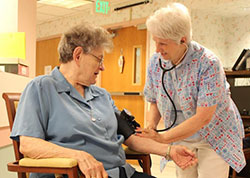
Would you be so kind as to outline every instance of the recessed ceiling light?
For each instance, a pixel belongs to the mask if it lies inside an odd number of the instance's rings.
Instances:
[[[65,8],[71,8],[78,7],[84,5],[89,4],[93,2],[93,0],[38,0],[37,2],[41,4],[51,5]]]

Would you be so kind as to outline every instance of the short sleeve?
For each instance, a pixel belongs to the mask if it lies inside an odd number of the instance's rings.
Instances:
[[[47,109],[48,104],[44,99],[44,98],[41,93],[41,89],[38,82],[36,81],[31,81],[27,86],[23,92],[19,101],[16,114],[14,123],[10,137],[12,139],[19,141],[19,136],[27,136],[45,139],[45,133],[47,122]]]
[[[154,86],[154,82],[153,71],[155,67],[153,61],[154,59],[155,61],[157,57],[155,54],[150,60],[149,64],[147,68],[147,75],[145,84],[144,89],[144,95],[145,99],[149,102],[151,102],[155,103],[156,101],[156,96],[154,90],[155,92]]]
[[[209,107],[218,104],[221,99],[222,93],[226,93],[226,81],[223,69],[220,62],[216,57],[215,59],[203,61],[203,65],[199,79],[199,88],[197,106],[202,107]]]

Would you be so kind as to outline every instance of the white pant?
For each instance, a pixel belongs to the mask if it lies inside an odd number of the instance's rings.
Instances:
[[[184,170],[183,170],[177,166],[176,167],[176,172],[177,178],[228,178],[229,174],[229,166],[222,158],[222,157],[217,154],[206,141],[202,140],[198,140],[200,141],[181,141],[176,144],[181,145],[183,145],[195,152],[198,159],[198,162],[196,166],[193,166]]]

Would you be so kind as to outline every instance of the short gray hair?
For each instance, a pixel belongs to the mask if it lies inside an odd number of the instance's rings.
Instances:
[[[86,22],[84,22],[71,28],[66,32],[62,35],[61,39],[58,46],[59,59],[61,63],[66,63],[72,60],[73,58],[73,52],[75,48],[79,46],[83,48],[83,52],[86,53],[90,52],[90,51],[98,48],[102,48],[106,51],[109,52],[113,47],[112,37],[108,31],[101,27],[95,26],[90,24]]]
[[[186,37],[187,39],[188,44],[192,38],[192,34],[191,19],[188,9],[182,4],[178,3],[169,3],[167,6],[158,10],[151,16],[147,19],[146,24],[148,31],[149,31],[155,36],[159,38],[168,39],[174,40],[177,44],[179,44],[182,37]]]

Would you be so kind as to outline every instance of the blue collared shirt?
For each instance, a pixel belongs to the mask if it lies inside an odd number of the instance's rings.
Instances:
[[[128,178],[133,174],[135,170],[125,162],[125,154],[121,145],[125,138],[121,135],[117,135],[117,121],[114,113],[117,109],[111,97],[107,91],[96,86],[90,86],[85,88],[85,98],[82,97],[72,85],[68,82],[57,68],[55,68],[50,75],[46,75],[37,77],[31,81],[23,92],[19,103],[13,128],[11,135],[11,139],[19,140],[19,136],[27,136],[39,138],[67,148],[70,148],[87,152],[94,156],[97,160],[103,163],[105,169],[108,173],[110,177],[119,177],[118,165],[125,167]]]
[[[206,140],[218,154],[222,156],[227,163],[238,172],[246,165],[242,147],[242,139],[244,136],[244,129],[240,115],[235,105],[230,96],[229,86],[226,80],[225,74],[222,65],[219,60],[213,53],[196,42],[190,42],[188,51],[182,62],[175,68],[165,74],[164,83],[170,97],[177,96],[176,99],[180,105],[179,107],[183,114],[185,120],[195,115],[197,107],[209,107],[217,104],[217,108],[213,117],[209,124],[205,125],[198,133],[202,139]],[[165,126],[169,127],[173,121],[173,116],[171,114],[173,107],[164,91],[161,83],[162,71],[158,63],[159,54],[154,54],[150,60],[148,67],[146,84],[144,90],[144,94],[147,101],[156,103],[160,113],[165,122]],[[162,60],[163,67],[167,69],[172,67],[171,61]]]

